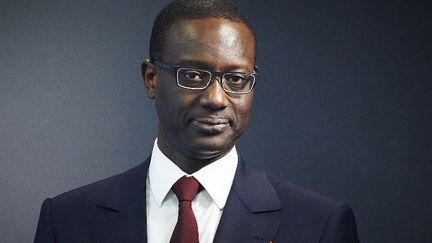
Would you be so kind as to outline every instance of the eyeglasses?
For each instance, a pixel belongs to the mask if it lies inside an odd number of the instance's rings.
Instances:
[[[245,94],[249,93],[253,90],[258,74],[258,68],[259,67],[255,66],[255,72],[251,73],[235,72],[216,72],[200,69],[171,65],[167,64],[157,61],[152,61],[155,65],[162,69],[175,73],[178,86],[186,89],[193,90],[203,90],[207,88],[214,77],[220,77],[219,81],[223,90],[227,93],[238,94]]]

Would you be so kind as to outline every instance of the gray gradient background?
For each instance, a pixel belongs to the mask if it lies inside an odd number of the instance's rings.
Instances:
[[[253,115],[249,129],[239,142],[240,153],[253,165],[286,178],[291,181],[351,205],[357,215],[359,234],[362,242],[401,242],[421,243],[432,242],[432,154],[431,5],[425,1],[279,1],[275,0],[257,1],[242,0],[241,4],[252,21],[259,42],[258,62],[263,73],[256,88]],[[32,242],[41,204],[43,199],[123,171],[140,163],[150,154],[157,122],[152,101],[146,98],[140,74],[140,64],[148,55],[149,34],[155,14],[168,1],[124,0],[90,1],[84,0],[20,1],[2,0],[0,6],[0,242]]]

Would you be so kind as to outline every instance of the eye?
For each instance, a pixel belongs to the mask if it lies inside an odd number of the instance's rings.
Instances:
[[[186,70],[183,74],[184,78],[185,78],[189,81],[200,82],[203,80],[203,76],[200,72],[191,70],[187,71]]]
[[[226,82],[232,85],[240,85],[240,86],[244,84],[247,80],[248,79],[247,75],[241,74],[229,73],[225,75],[225,78]]]

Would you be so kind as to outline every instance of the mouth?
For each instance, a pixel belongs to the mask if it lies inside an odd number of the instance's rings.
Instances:
[[[208,134],[218,134],[222,133],[228,129],[230,125],[229,120],[229,119],[222,118],[216,117],[200,117],[192,119],[191,124],[192,128],[201,133]]]

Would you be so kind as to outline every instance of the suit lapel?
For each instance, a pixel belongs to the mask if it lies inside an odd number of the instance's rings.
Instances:
[[[214,242],[217,243],[243,242],[269,242],[273,240],[281,224],[280,217],[281,203],[271,183],[265,174],[252,169],[246,164],[240,161],[237,169],[232,188],[222,215],[216,234]]]
[[[106,191],[102,193],[96,203],[97,207],[97,212],[91,223],[91,236],[92,242],[101,243],[127,242],[130,243],[140,243],[147,242],[146,211],[146,181],[149,159],[147,159],[144,163],[124,173],[112,178],[113,181]]]

